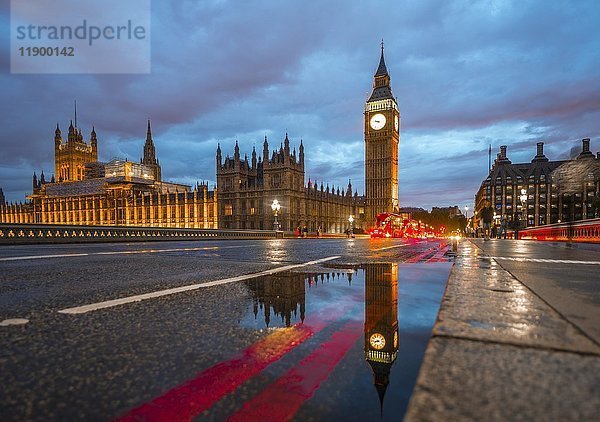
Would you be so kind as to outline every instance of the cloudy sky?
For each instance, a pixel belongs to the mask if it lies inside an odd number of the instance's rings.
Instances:
[[[495,154],[500,145],[508,145],[508,156],[514,163],[532,160],[537,142],[544,141],[549,159],[564,159],[580,146],[582,137],[591,137],[593,152],[600,150],[600,7],[598,0],[558,1],[428,1],[196,0],[152,1],[151,73],[135,75],[10,75],[9,1],[0,0],[0,115],[0,184],[9,200],[22,200],[31,187],[32,171],[53,173],[53,131],[57,122],[66,130],[73,113],[73,99],[78,102],[78,123],[87,138],[93,124],[98,134],[100,160],[116,157],[140,158],[146,130],[146,119],[151,118],[155,143],[165,179],[190,184],[198,180],[215,181],[215,150],[219,141],[225,154],[232,153],[236,138],[243,154],[260,147],[266,133],[272,148],[278,147],[287,130],[293,146],[303,139],[306,152],[306,178],[344,187],[350,178],[360,194],[364,191],[363,107],[379,60],[381,38],[385,40],[385,57],[401,112],[400,181],[400,205],[426,207],[470,204],[478,186],[487,173],[489,143]]]

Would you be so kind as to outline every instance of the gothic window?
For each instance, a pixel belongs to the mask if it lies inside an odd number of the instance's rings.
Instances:
[[[225,216],[232,216],[233,212],[233,208],[231,204],[225,204],[224,213]]]

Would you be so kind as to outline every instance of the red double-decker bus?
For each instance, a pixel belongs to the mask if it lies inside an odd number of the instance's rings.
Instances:
[[[382,213],[378,215],[377,214],[375,227],[369,231],[372,238],[388,238],[393,237],[397,238],[406,237],[406,233],[410,220],[399,214],[391,213]]]
[[[436,233],[432,227],[419,221],[413,220],[404,215],[393,213],[381,213],[376,218],[376,226],[369,231],[372,238],[422,238],[433,237],[442,234],[445,228],[440,228],[440,233]]]

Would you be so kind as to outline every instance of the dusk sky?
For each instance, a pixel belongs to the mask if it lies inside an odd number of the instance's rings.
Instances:
[[[494,157],[500,145],[508,145],[508,156],[514,163],[532,160],[537,142],[545,141],[545,153],[551,160],[564,159],[581,148],[581,138],[590,137],[593,152],[600,151],[600,3],[596,1],[259,1],[152,1],[151,74],[120,75],[10,75],[9,44],[9,1],[3,0],[0,12],[2,39],[0,59],[1,124],[0,185],[9,201],[22,200],[31,190],[32,172],[54,174],[53,137],[57,121],[65,137],[76,99],[78,104],[78,124],[87,140],[94,124],[99,140],[99,159],[105,161],[118,157],[140,161],[148,118],[152,120],[153,136],[164,179],[190,184],[203,180],[215,183],[215,150],[219,141],[224,155],[232,153],[237,138],[242,154],[261,149],[264,136],[268,136],[271,149],[278,148],[287,130],[293,147],[303,139],[306,157],[306,178],[345,188],[350,177],[359,194],[364,193],[363,109],[379,59],[381,38],[385,39],[385,58],[401,114],[400,165],[400,206],[472,206],[474,194],[487,174],[489,143]]]

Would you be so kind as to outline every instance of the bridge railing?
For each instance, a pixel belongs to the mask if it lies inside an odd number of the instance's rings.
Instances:
[[[282,238],[284,233],[269,230],[204,229],[139,227],[125,226],[92,226],[19,224],[1,223],[0,228],[0,245],[17,244],[62,243],[126,242],[141,241],[212,240],[272,238]]]
[[[519,231],[519,239],[525,239],[545,241],[562,241],[581,242],[600,243],[600,218],[564,223],[559,223],[523,229]]]

